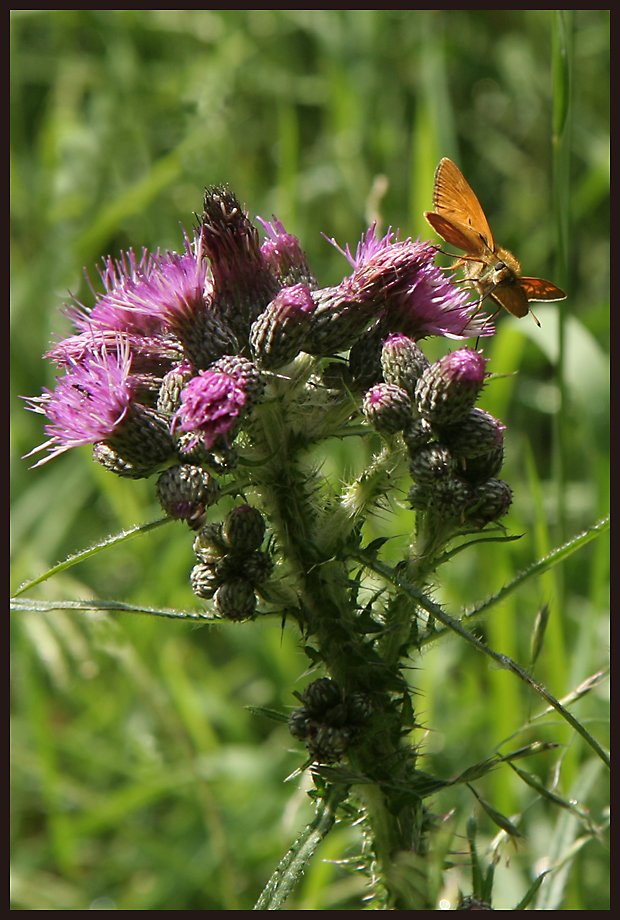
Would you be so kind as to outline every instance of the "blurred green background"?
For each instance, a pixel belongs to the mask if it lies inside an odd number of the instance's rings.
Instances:
[[[337,283],[349,266],[320,233],[354,245],[373,218],[408,235],[434,239],[422,216],[431,205],[434,168],[442,155],[454,158],[479,196],[498,242],[516,253],[527,274],[550,278],[569,292],[565,304],[534,307],[543,325],[500,315],[495,339],[483,342],[491,371],[506,377],[490,382],[479,403],[508,424],[505,476],[515,493],[507,528],[520,542],[466,551],[442,571],[437,596],[454,612],[487,596],[540,556],[604,515],[608,490],[609,202],[609,10],[12,10],[11,24],[13,588],[99,538],[160,516],[152,482],[120,481],[92,462],[85,447],[32,472],[20,457],[43,440],[41,418],[25,411],[19,398],[54,384],[54,369],[40,358],[54,335],[68,334],[70,325],[57,308],[71,296],[92,304],[83,266],[95,281],[99,257],[127,248],[180,248],[207,185],[228,182],[252,215],[277,216],[299,239],[321,284]],[[247,705],[287,709],[308,678],[298,636],[275,621],[210,628],[152,618],[59,612],[13,616],[13,909],[250,910],[265,881],[312,811],[303,780],[283,781],[303,760],[286,728],[249,713]],[[454,640],[429,649],[411,672],[425,726],[423,768],[448,778],[501,746],[504,752],[536,739],[561,742],[559,751],[524,763],[559,794],[584,802],[595,824],[602,822],[607,796],[604,776],[588,747],[553,716],[520,730],[542,703],[507,671],[492,671],[476,653]],[[551,621],[534,673],[559,699],[606,663],[608,548],[600,538],[555,572],[513,594],[479,630],[494,647],[527,665],[536,613],[548,601]],[[506,815],[523,814],[524,847],[506,849],[497,867],[496,909],[513,909],[533,878],[578,842],[576,859],[546,885],[535,909],[607,909],[607,845],[584,834],[583,824],[538,797],[505,767],[476,784],[477,791]],[[30,597],[116,599],[153,606],[196,607],[188,583],[193,539],[179,523],[97,556],[30,592]],[[341,825],[328,837],[287,907],[292,910],[363,909],[364,881],[333,863],[360,850],[357,831]],[[466,788],[458,787],[432,803],[459,835],[473,810],[479,816],[481,853],[497,831]],[[606,743],[606,692],[603,686],[573,707],[600,742]],[[337,478],[365,460],[340,446],[325,465]],[[450,875],[444,898],[455,903],[458,885],[469,891],[465,855]],[[413,513],[405,510],[372,528],[402,534],[412,530]],[[552,139],[564,99],[570,104],[555,153]],[[558,317],[561,309],[564,368],[558,373]],[[444,354],[449,342],[428,342],[429,357]],[[562,80],[562,60],[571,68],[570,94]],[[465,852],[465,839],[457,836],[452,848]]]

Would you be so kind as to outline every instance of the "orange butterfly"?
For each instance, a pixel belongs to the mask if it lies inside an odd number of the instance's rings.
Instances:
[[[434,211],[426,212],[424,216],[433,228],[444,240],[465,253],[454,265],[462,268],[466,279],[480,294],[481,300],[488,297],[516,317],[524,317],[529,311],[529,301],[556,301],[565,299],[566,293],[550,282],[542,279],[522,276],[519,263],[509,251],[496,246],[485,214],[475,194],[456,165],[449,158],[442,158],[435,173],[433,197]],[[538,325],[538,319],[532,314]]]

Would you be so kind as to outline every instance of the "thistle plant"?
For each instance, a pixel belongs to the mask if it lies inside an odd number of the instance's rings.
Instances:
[[[350,271],[336,286],[320,287],[297,240],[278,220],[260,220],[264,241],[231,190],[217,186],[206,191],[204,210],[180,252],[125,253],[100,269],[103,290],[92,309],[76,302],[65,308],[77,331],[52,347],[46,356],[60,368],[56,386],[27,401],[30,409],[45,416],[46,441],[33,451],[38,467],[77,445],[93,444],[93,460],[120,477],[151,480],[166,518],[187,523],[196,561],[188,575],[203,620],[230,621],[230,629],[252,629],[252,622],[269,616],[296,626],[314,677],[287,712],[269,714],[286,722],[299,752],[299,769],[310,771],[318,815],[278,867],[255,909],[279,909],[319,842],[338,819],[359,820],[364,843],[356,867],[368,876],[369,909],[436,909],[433,866],[442,861],[432,800],[445,785],[476,780],[498,764],[540,750],[540,745],[475,765],[451,780],[430,775],[410,733],[419,726],[411,668],[422,648],[452,630],[528,682],[605,758],[595,742],[558,702],[512,661],[492,651],[433,599],[438,569],[474,541],[510,539],[501,523],[513,500],[510,485],[502,479],[504,425],[479,405],[492,372],[480,344],[495,331],[481,304],[435,264],[436,246],[371,227],[354,250],[339,247]],[[316,459],[322,444],[361,435],[376,445],[371,462],[358,478],[344,483],[330,479]],[[411,540],[396,564],[384,561],[385,539],[369,539],[367,523],[397,505],[411,512]],[[460,909],[492,909],[492,873],[477,872],[482,881]],[[453,350],[431,363],[420,346],[430,335],[450,338]],[[517,829],[498,813],[494,818],[508,836],[518,837]],[[222,497],[235,500],[231,511],[220,511]]]

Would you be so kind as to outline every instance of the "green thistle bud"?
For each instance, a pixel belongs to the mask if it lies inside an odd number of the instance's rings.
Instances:
[[[186,520],[193,530],[203,526],[206,508],[215,503],[219,498],[221,490],[218,482],[200,467],[185,464],[172,466],[161,474],[157,483],[157,494],[159,502],[166,514],[179,520]]]
[[[152,472],[171,459],[175,451],[175,444],[170,432],[167,420],[158,412],[134,402],[129,406],[122,425],[118,426],[116,432],[103,441],[123,459],[137,469],[148,469]]]
[[[185,356],[195,370],[205,370],[218,358],[223,355],[234,354],[241,350],[238,339],[223,319],[210,309],[195,310],[189,317],[184,317],[175,327],[175,331],[182,342]]]
[[[136,466],[128,461],[123,459],[114,449],[104,442],[98,442],[93,447],[93,459],[102,465],[105,469],[125,478],[133,479],[148,478],[154,471],[152,467],[143,468]]]
[[[412,405],[410,396],[405,390],[395,385],[383,383],[376,385],[366,392],[363,398],[362,409],[367,420],[379,431],[387,433],[393,433],[401,431],[410,424],[412,415]]]
[[[316,761],[324,763],[332,763],[340,759],[347,749],[360,741],[371,710],[371,705],[364,693],[356,692],[344,698],[337,683],[327,678],[322,678],[308,685],[301,696],[305,706],[292,713],[288,724],[292,735],[305,742],[311,757]]]
[[[452,425],[464,419],[473,407],[484,384],[486,362],[481,353],[468,349],[462,349],[447,355],[428,367],[416,384],[415,398],[419,415],[428,419],[433,425]]]
[[[431,363],[413,339],[401,334],[393,334],[388,337],[383,344],[381,355],[381,363],[384,379],[386,383],[394,384],[406,390],[413,399],[415,393],[416,383]]]
[[[476,507],[467,516],[468,521],[481,528],[491,522],[499,520],[507,513],[512,502],[512,491],[506,482],[502,480],[491,478],[474,489]]]
[[[259,510],[246,504],[234,508],[227,514],[223,526],[223,533],[230,546],[235,550],[242,552],[250,552],[260,547],[263,541],[265,532],[265,520]]]
[[[380,323],[361,334],[350,350],[349,357],[349,368],[351,373],[353,385],[358,389],[367,390],[375,384],[382,382],[381,353],[382,340],[385,334]]]
[[[238,563],[238,572],[240,576],[248,580],[251,584],[256,586],[268,580],[273,571],[274,565],[272,560],[268,553],[260,551],[256,551],[247,555],[241,556]]]
[[[282,366],[293,360],[303,348],[305,336],[309,329],[315,305],[308,287],[302,283],[289,287],[283,288],[254,322],[250,332],[250,345],[259,364],[266,369],[274,369]]]
[[[306,746],[311,757],[318,763],[330,764],[339,761],[351,743],[351,734],[348,728],[337,728],[327,725],[319,725],[310,721]]]
[[[256,610],[256,598],[253,587],[249,582],[244,579],[238,578],[232,581],[227,582],[217,589],[214,596],[216,607],[221,616],[227,619],[238,622],[252,618]]]
[[[316,307],[313,314],[307,342],[304,350],[311,354],[329,356],[351,347],[357,339],[374,320],[377,312],[375,301],[369,296],[364,296],[360,288],[353,279],[345,279],[340,286],[323,288],[315,292],[313,297]]]
[[[411,459],[410,466],[410,471],[412,478],[416,483],[426,485],[433,485],[449,477],[454,470],[455,464],[450,451],[444,445],[434,442],[418,450]]]
[[[288,722],[288,727],[291,734],[298,740],[305,741],[308,736],[309,726],[311,717],[306,709],[297,709],[290,715]]]
[[[302,694],[302,699],[307,710],[313,715],[322,715],[329,709],[339,704],[342,700],[342,693],[338,683],[328,678],[320,678],[308,685],[304,690]]]
[[[203,563],[199,563],[193,567],[190,576],[190,582],[193,593],[202,598],[211,599],[218,588],[222,584],[220,580],[217,576],[214,566]]]
[[[347,718],[347,722],[356,725],[363,725],[368,719],[372,711],[372,706],[369,699],[364,693],[358,691],[350,694],[346,697]]]
[[[412,419],[409,424],[403,431],[402,435],[408,451],[412,458],[420,448],[424,447],[430,441],[433,436],[433,429],[429,422],[425,419]]]
[[[222,556],[230,551],[230,547],[223,534],[223,528],[221,523],[210,523],[205,525],[195,538],[193,546],[194,553],[201,561],[205,562],[209,561],[214,556]]]
[[[195,374],[195,371],[187,364],[180,364],[163,377],[158,395],[157,408],[161,413],[172,415],[178,410],[181,404],[180,396],[183,389]]]
[[[495,450],[502,445],[505,426],[491,415],[480,408],[474,407],[462,421],[455,425],[441,427],[441,440],[448,446],[455,457],[474,458]]]
[[[505,453],[502,445],[489,452],[473,458],[468,458],[463,463],[463,467],[460,471],[460,474],[464,479],[473,484],[478,484],[482,483],[488,479],[497,477],[502,467]]]
[[[432,492],[432,507],[442,519],[456,519],[464,522],[467,511],[475,500],[473,488],[458,476],[452,475],[436,484]]]
[[[430,486],[414,483],[409,491],[407,498],[413,510],[425,512],[429,510],[432,506],[432,491]]]

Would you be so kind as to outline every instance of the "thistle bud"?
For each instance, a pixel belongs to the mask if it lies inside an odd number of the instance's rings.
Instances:
[[[363,693],[358,691],[350,694],[346,697],[347,720],[354,725],[363,725],[369,717],[372,711],[372,706],[368,697]]]
[[[345,279],[340,286],[323,288],[315,292],[313,299],[316,305],[304,350],[313,355],[328,356],[349,348],[374,319],[376,314],[376,306],[372,298],[364,298],[355,283],[349,279]]]
[[[385,334],[379,323],[360,335],[350,349],[348,361],[353,384],[357,388],[364,391],[376,384],[383,382],[381,363],[381,350],[382,340]]]
[[[424,512],[428,511],[432,506],[432,492],[431,487],[414,482],[408,494],[407,499],[413,510]]]
[[[293,285],[301,282],[314,290],[317,286],[317,282],[308,266],[305,254],[302,250],[299,241],[291,234],[287,233],[282,223],[274,215],[273,222],[266,221],[259,217],[258,219],[269,236],[261,246],[261,252],[274,276],[284,285]]]
[[[196,373],[189,364],[184,363],[179,365],[165,375],[162,380],[158,396],[157,407],[158,411],[172,415],[178,410],[181,404],[181,392],[194,375]]]
[[[308,736],[309,726],[312,717],[306,709],[297,709],[290,715],[288,722],[288,727],[291,734],[298,740],[305,741]]]
[[[157,483],[157,495],[163,510],[171,517],[181,520],[186,520],[192,529],[199,529],[204,522],[206,508],[218,501],[221,490],[219,483],[205,471],[196,466],[185,464],[171,467],[161,474]]]
[[[98,442],[93,447],[93,459],[102,465],[105,469],[114,473],[124,478],[134,479],[147,478],[153,473],[153,467],[139,467],[122,458],[114,449],[104,442]]]
[[[320,678],[309,684],[304,690],[302,694],[302,699],[307,710],[313,715],[322,715],[329,709],[338,704],[342,701],[342,693],[338,683],[328,678]]]
[[[435,425],[451,425],[463,420],[475,403],[483,387],[485,374],[484,368],[486,363],[481,353],[468,349],[462,349],[447,355],[428,367],[417,382],[415,393],[415,398],[419,414]]]
[[[381,365],[385,382],[394,384],[406,390],[413,399],[417,381],[431,363],[413,339],[401,334],[393,334],[387,338],[383,344],[381,355]]]
[[[502,467],[504,458],[504,450],[502,444],[489,452],[478,456],[474,458],[468,458],[463,463],[460,474],[464,479],[473,484],[479,484],[484,482],[489,479],[497,477]]]
[[[228,188],[215,186],[206,191],[201,226],[204,249],[210,261],[213,278],[213,309],[238,338],[242,346],[246,343],[250,325],[276,295],[280,285],[271,272],[268,263],[261,251],[258,233],[237,198]]]
[[[196,370],[205,370],[217,359],[223,355],[234,354],[241,350],[240,343],[223,318],[208,308],[196,313],[175,326],[175,331],[182,343],[184,352],[187,359]]]
[[[257,586],[268,580],[273,571],[274,565],[272,560],[268,553],[260,551],[257,551],[241,556],[238,563],[238,570],[239,576],[248,580],[253,586]]]
[[[306,334],[310,327],[311,317],[315,307],[309,288],[301,283],[290,287],[283,288],[254,322],[250,331],[250,345],[259,364],[266,369],[272,369],[283,366],[293,360],[303,348]]]
[[[393,433],[401,431],[410,424],[412,413],[412,405],[410,397],[406,390],[392,384],[383,383],[376,385],[366,392],[363,399],[362,409],[367,420],[379,431],[387,433]]]
[[[105,443],[115,451],[121,459],[138,469],[148,469],[152,472],[170,459],[174,453],[174,443],[165,421],[159,413],[134,402],[129,408],[123,423],[110,438],[105,439]]]
[[[475,507],[467,516],[467,520],[481,528],[491,522],[499,520],[507,513],[512,502],[512,491],[506,482],[502,480],[491,478],[477,487],[474,492],[476,503]]]
[[[452,475],[436,484],[432,491],[431,499],[433,508],[439,516],[445,520],[454,519],[462,523],[465,519],[469,509],[476,500],[473,488],[459,476]]]
[[[227,619],[238,622],[252,618],[256,609],[256,598],[253,587],[246,579],[238,578],[224,584],[216,590],[214,597],[216,606],[221,616]]]
[[[425,446],[431,439],[433,435],[433,429],[429,422],[425,419],[412,419],[409,424],[403,431],[402,435],[408,451],[412,458],[419,449]]]
[[[441,427],[441,440],[448,446],[455,457],[474,458],[495,450],[502,445],[505,426],[491,415],[480,408],[473,407],[462,421],[454,425]]]
[[[449,477],[454,470],[455,465],[451,453],[444,445],[435,442],[419,449],[412,457],[410,464],[410,472],[413,480],[417,483],[427,485],[432,485]]]
[[[193,567],[190,576],[190,582],[193,593],[202,598],[210,600],[221,583],[217,576],[214,566],[204,563],[199,563]]]
[[[202,561],[207,561],[205,557],[221,556],[230,551],[230,546],[223,534],[222,523],[209,523],[202,528],[194,540],[193,549],[196,556]]]
[[[264,538],[265,530],[265,521],[263,515],[255,508],[246,504],[233,508],[226,516],[223,526],[223,535],[233,549],[242,552],[250,552],[260,547]]]
[[[370,702],[363,693],[355,692],[345,697],[337,683],[327,678],[322,678],[308,685],[301,696],[305,706],[292,713],[288,724],[292,735],[305,743],[312,758],[318,762],[332,763],[340,759],[352,745],[359,743],[371,710]]]

